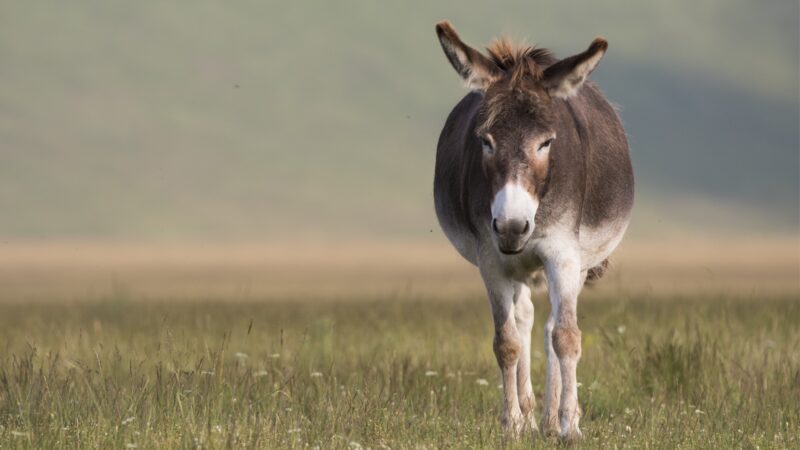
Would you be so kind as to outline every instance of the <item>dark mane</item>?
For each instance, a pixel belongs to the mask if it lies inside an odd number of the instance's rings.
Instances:
[[[553,54],[546,48],[538,48],[522,43],[516,43],[508,37],[494,39],[486,49],[491,59],[503,70],[509,71],[520,65],[529,66],[531,62],[540,70],[558,61]]]

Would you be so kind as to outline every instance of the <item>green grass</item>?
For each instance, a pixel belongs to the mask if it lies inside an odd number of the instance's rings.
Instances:
[[[444,448],[548,447],[559,444],[556,439],[526,436],[517,444],[504,442],[499,425],[500,403],[499,378],[491,348],[492,331],[487,302],[478,298],[457,302],[396,301],[305,303],[137,303],[118,301],[89,304],[2,304],[0,308],[0,448],[182,448],[186,447],[333,448]],[[800,305],[796,298],[770,300],[678,299],[672,301],[592,299],[580,305],[580,323],[583,330],[583,355],[578,374],[585,446],[608,448],[796,448],[800,443]],[[542,326],[548,308],[538,299],[533,358],[534,391],[540,397],[543,390]]]

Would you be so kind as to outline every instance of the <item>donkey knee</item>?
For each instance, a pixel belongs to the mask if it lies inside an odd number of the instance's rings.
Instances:
[[[518,337],[509,333],[497,333],[495,336],[493,345],[494,351],[498,364],[502,367],[507,367],[516,363],[519,359],[522,349],[522,342]]]
[[[562,327],[556,326],[552,333],[552,342],[554,351],[559,358],[579,358],[581,354],[581,331],[576,327]]]

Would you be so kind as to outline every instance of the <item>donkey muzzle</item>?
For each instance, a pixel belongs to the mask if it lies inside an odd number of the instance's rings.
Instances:
[[[515,254],[522,251],[530,236],[531,226],[530,220],[518,218],[506,219],[498,219],[496,218],[492,220],[492,229],[497,239],[499,250],[505,254]]]

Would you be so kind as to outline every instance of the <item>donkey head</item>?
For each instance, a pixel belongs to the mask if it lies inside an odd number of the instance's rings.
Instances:
[[[483,150],[483,166],[490,185],[491,211],[491,226],[501,253],[512,254],[522,251],[533,232],[535,215],[540,201],[547,191],[550,150],[557,151],[554,98],[567,98],[577,93],[590,73],[594,70],[607,49],[607,42],[600,38],[595,39],[587,50],[582,53],[557,61],[547,50],[528,47],[516,48],[507,40],[498,40],[489,47],[487,56],[462,42],[448,21],[437,23],[436,31],[445,54],[454,68],[470,89],[481,92],[483,96],[475,131]]]

